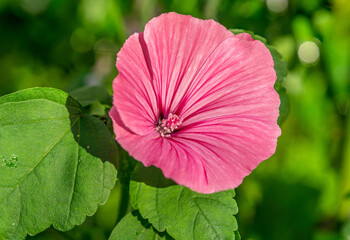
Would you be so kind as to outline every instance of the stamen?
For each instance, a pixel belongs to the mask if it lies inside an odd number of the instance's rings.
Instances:
[[[157,123],[156,125],[156,129],[162,137],[168,137],[172,136],[170,134],[174,132],[175,130],[179,128],[179,127],[182,123],[183,119],[175,114],[170,113],[167,119],[159,119],[158,125]]]

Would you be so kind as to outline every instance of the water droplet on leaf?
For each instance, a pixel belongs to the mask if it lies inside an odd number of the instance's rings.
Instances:
[[[5,156],[0,156],[0,166],[6,166],[12,168],[17,168],[18,160],[18,159],[17,155],[13,154],[10,158],[6,158]]]
[[[0,156],[0,166],[5,166],[6,164],[6,158],[5,160],[4,156]]]

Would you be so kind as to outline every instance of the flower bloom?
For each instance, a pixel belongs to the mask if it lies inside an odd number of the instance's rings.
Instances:
[[[165,176],[200,193],[211,193],[237,187],[248,174],[262,161],[270,157],[275,151],[278,137],[282,133],[277,123],[280,100],[274,88],[276,77],[272,56],[263,43],[252,39],[250,35],[246,33],[235,35],[214,20],[203,20],[174,13],[167,13],[155,18],[148,22],[143,33],[136,33],[129,37],[118,54],[116,65],[119,73],[113,83],[114,94],[113,99],[113,107],[110,113],[113,123],[116,139],[129,154],[147,166],[153,165],[161,169]]]

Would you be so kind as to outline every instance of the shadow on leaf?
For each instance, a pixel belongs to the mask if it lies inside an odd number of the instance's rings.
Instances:
[[[132,180],[138,182],[142,182],[149,186],[160,188],[165,188],[171,186],[176,185],[176,183],[170,179],[168,179],[165,177],[160,169],[153,166],[147,167],[145,167],[142,163],[138,163],[131,177]]]

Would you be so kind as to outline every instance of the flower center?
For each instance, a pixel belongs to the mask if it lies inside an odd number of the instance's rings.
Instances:
[[[174,130],[178,129],[178,128],[182,123],[183,119],[175,114],[170,113],[166,119],[159,119],[158,125],[157,123],[156,125],[156,129],[161,136],[164,137],[170,137],[170,134],[174,132]]]

